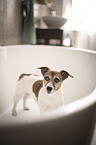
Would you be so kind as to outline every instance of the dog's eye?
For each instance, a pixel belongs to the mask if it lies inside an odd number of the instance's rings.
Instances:
[[[47,75],[44,79],[47,81],[51,80],[50,79]]]
[[[54,81],[56,83],[60,82],[61,81],[57,78],[55,78]]]

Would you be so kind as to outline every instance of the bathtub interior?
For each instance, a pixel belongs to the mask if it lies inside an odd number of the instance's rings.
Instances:
[[[81,51],[77,49],[75,51],[75,47],[74,49],[61,47],[50,46],[28,45],[22,45],[18,46],[9,46],[1,47],[0,50],[0,101],[0,114],[6,110],[12,105],[12,99],[14,95],[16,84],[17,81],[20,74],[25,73],[31,73],[41,75],[41,73],[39,69],[37,69],[37,67],[46,66],[48,66],[50,69],[59,71],[64,70],[68,71],[70,74],[74,76],[74,78],[70,78],[66,79],[63,83],[63,91],[64,101],[66,105],[71,103],[79,99],[83,98],[89,94],[95,89],[96,85],[96,54],[90,53],[86,51]],[[38,107],[36,109],[36,103],[30,97],[28,101],[29,101],[28,104],[32,109],[28,112],[22,112],[21,110],[21,114],[25,113],[26,117],[30,116],[30,111],[31,111],[31,114],[35,114],[36,117],[36,112],[40,113]],[[22,108],[22,101],[21,104],[19,103],[20,108]],[[11,108],[10,110],[10,116],[11,114]]]

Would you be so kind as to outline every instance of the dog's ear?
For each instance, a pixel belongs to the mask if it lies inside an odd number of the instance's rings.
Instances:
[[[68,76],[72,77],[73,79],[73,76],[72,76],[67,72],[65,70],[61,70],[63,71],[60,71],[60,73],[62,77],[62,81],[68,78]]]
[[[45,73],[50,70],[48,67],[40,67],[37,69],[41,69],[41,72],[44,77],[44,75]]]

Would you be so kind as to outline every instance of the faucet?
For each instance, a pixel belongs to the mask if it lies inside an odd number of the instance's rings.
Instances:
[[[54,6],[52,7],[53,0],[51,0],[49,3],[48,0],[44,0],[44,1],[46,5],[49,9],[49,11],[50,11],[52,16],[56,16],[56,6]]]
[[[51,15],[54,16],[56,16],[56,7],[54,6],[49,10],[51,11]]]

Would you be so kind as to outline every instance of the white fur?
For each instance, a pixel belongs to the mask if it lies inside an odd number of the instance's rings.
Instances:
[[[38,104],[41,112],[51,111],[54,110],[62,105],[63,105],[63,97],[62,92],[60,87],[59,90],[55,91],[54,92],[50,94],[46,93],[46,88],[43,87],[40,91],[40,94],[38,100]]]
[[[30,95],[36,99],[35,95],[32,90],[32,87],[34,83],[38,80],[42,80],[42,77],[37,77],[39,76],[30,75],[32,76],[24,76],[21,80],[20,79],[17,83],[16,89],[14,97],[14,103],[12,113],[12,115],[15,115],[13,116],[17,115],[16,110],[17,104],[22,97],[23,97],[23,106],[24,110],[28,110],[29,108],[26,107],[26,100],[29,95]],[[62,105],[63,103],[63,98],[61,88],[60,86],[59,90],[52,92],[54,93],[48,94],[46,91],[46,87],[44,87],[44,84],[39,93],[38,100],[38,104],[41,112],[48,111],[53,109],[53,110],[58,107]]]

